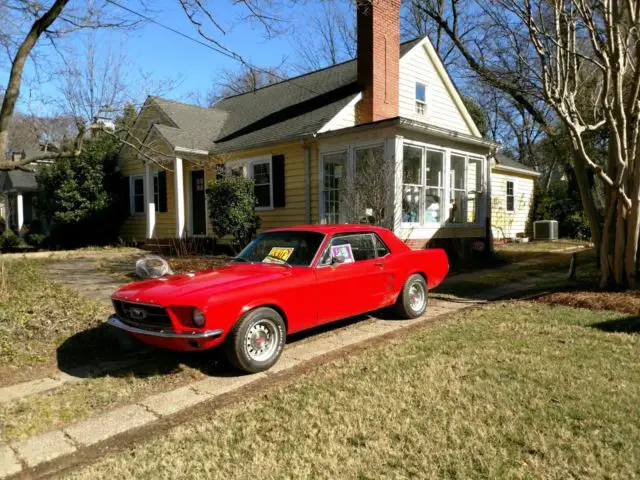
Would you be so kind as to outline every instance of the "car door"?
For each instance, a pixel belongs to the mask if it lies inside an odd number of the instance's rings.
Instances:
[[[388,284],[384,269],[384,261],[377,257],[373,234],[369,233],[338,235],[333,237],[325,250],[316,269],[316,279],[319,299],[318,304],[318,321],[322,323],[352,316],[374,310],[379,307]]]

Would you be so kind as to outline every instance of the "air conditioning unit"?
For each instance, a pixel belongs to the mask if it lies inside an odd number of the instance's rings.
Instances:
[[[534,232],[534,240],[558,240],[558,222],[554,220],[543,220],[534,222],[533,228]]]

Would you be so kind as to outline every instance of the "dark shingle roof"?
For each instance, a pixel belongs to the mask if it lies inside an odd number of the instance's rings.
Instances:
[[[0,172],[0,190],[5,191],[17,190],[20,191],[31,191],[37,189],[36,175],[32,172],[28,172],[20,170],[12,170],[14,171]]]
[[[533,173],[538,173],[534,169],[526,165],[507,156],[499,153],[496,157],[496,162],[497,164],[505,167],[514,168],[521,170],[526,171]]]
[[[210,109],[203,108],[157,98],[152,98],[177,126],[156,125],[161,134],[174,146],[208,150],[214,154],[250,148],[263,144],[315,133],[352,100],[359,92],[357,81],[357,64],[356,59],[279,82],[250,92],[222,99]],[[423,39],[415,39],[400,45],[401,58]]]

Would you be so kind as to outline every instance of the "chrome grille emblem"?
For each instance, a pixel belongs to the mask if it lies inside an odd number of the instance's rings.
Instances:
[[[145,310],[143,309],[133,307],[128,309],[128,314],[131,319],[138,321],[144,320],[145,319],[147,315]]]

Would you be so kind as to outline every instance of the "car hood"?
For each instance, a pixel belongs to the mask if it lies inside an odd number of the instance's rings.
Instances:
[[[292,275],[293,269],[287,267],[270,264],[245,264],[235,263],[229,265],[194,273],[174,275],[157,279],[147,280],[128,284],[122,287],[113,294],[112,298],[122,300],[159,305],[180,304],[190,296],[206,290],[208,296],[239,289],[244,289],[261,284],[281,280]]]

